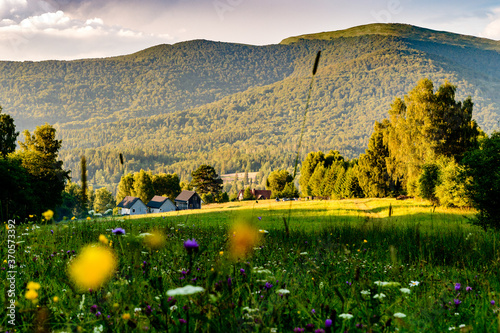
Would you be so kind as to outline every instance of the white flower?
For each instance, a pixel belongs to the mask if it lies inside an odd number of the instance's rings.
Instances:
[[[280,289],[276,291],[276,293],[281,294],[289,294],[290,292],[289,290],[285,289]]]
[[[325,288],[324,287],[324,283],[322,282],[320,282],[319,287],[321,289]]]
[[[362,290],[360,293],[363,295],[370,295],[370,291],[368,290]]]
[[[260,310],[257,308],[253,309],[248,307],[245,307],[241,310],[246,311],[250,313],[257,312]]]
[[[410,294],[410,292],[411,292],[409,288],[400,288],[402,289],[398,289],[403,293]]]
[[[402,318],[406,317],[406,315],[402,313],[398,312],[396,313],[394,313],[394,317],[398,318]]]
[[[378,294],[376,294],[372,297],[375,298],[382,298],[386,297],[386,295],[382,293]]]
[[[272,274],[272,272],[270,270],[266,269],[254,269],[254,271],[253,272],[257,274]]]
[[[463,328],[467,325],[464,324],[462,324],[458,326],[460,327],[458,328]]]
[[[152,235],[153,234],[149,233],[145,232],[147,233],[142,233],[137,236],[139,237],[144,237]]]
[[[267,233],[265,234],[270,233],[268,231],[263,229],[259,229],[259,233]]]
[[[409,287],[417,286],[421,283],[418,281],[411,281],[409,285],[411,286]]]
[[[343,313],[339,315],[340,318],[347,319],[349,320],[353,318],[353,315],[348,313]]]
[[[168,296],[190,295],[200,292],[204,292],[205,290],[204,288],[197,286],[187,285],[181,288],[177,288],[172,290],[168,290],[167,293]]]
[[[136,312],[140,312],[141,310],[141,308],[135,308],[134,310],[134,314]]]
[[[450,331],[454,330],[457,328],[453,326],[452,326],[447,329]]]
[[[102,325],[98,326],[94,327],[94,328],[93,332],[96,333],[102,333],[104,329],[103,326],[104,325]]]
[[[277,333],[277,328],[271,328],[270,331],[272,333]]]
[[[178,307],[175,305],[174,305],[170,307],[170,311],[172,311],[172,312],[176,310],[177,310]]]
[[[457,313],[454,313],[455,316],[459,316],[461,314]]]
[[[300,255],[306,255],[309,253],[307,252],[301,252]]]
[[[374,284],[381,286],[384,286],[389,283],[387,282],[379,281],[375,281]]]

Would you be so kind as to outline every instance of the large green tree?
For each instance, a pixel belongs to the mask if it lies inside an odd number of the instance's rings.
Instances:
[[[488,138],[482,140],[480,148],[466,153],[462,161],[464,168],[462,175],[462,181],[465,182],[465,190],[478,212],[473,223],[486,229],[491,228],[500,230],[500,132],[495,132]]]
[[[139,198],[146,204],[154,197],[155,193],[152,180],[150,174],[145,171],[141,169],[140,171],[134,174],[133,181],[133,186],[132,195]]]
[[[271,172],[267,178],[266,187],[272,191],[272,197],[279,197],[287,184],[293,182],[293,176],[286,170],[276,170]]]
[[[61,146],[62,141],[56,139],[56,132],[55,128],[48,124],[41,126],[37,126],[32,135],[28,130],[24,131],[25,138],[24,142],[19,142],[21,149],[16,154],[22,162],[22,166],[26,169],[29,174],[29,181],[31,185],[33,196],[30,207],[32,213],[39,214],[48,209],[54,210],[62,201],[62,193],[65,187],[66,181],[69,180],[69,171],[63,170],[63,162],[58,159],[58,152]]]
[[[134,174],[133,176],[132,172],[121,177],[117,190],[116,201],[117,204],[123,200],[126,196],[131,196],[134,188]]]
[[[418,180],[424,164],[431,164],[435,162],[438,156],[449,156],[459,159],[464,152],[476,146],[479,133],[477,125],[472,119],[472,102],[469,97],[463,102],[455,102],[455,93],[456,87],[448,83],[443,84],[435,93],[433,83],[428,79],[423,79],[402,99],[398,98],[392,103],[390,111],[390,124],[388,132],[388,148],[392,159],[388,159],[388,170],[394,180],[402,180],[409,194],[417,194]]]
[[[104,188],[100,188],[95,191],[95,199],[93,204],[93,208],[96,212],[103,213],[107,211],[109,209],[113,209],[116,205],[115,200],[113,195],[107,188],[103,187]]]
[[[156,195],[168,196],[172,201],[181,193],[180,179],[178,175],[174,173],[175,174],[169,174],[162,173],[153,175],[152,180],[154,190]]]
[[[10,115],[2,113],[2,108],[0,105],[0,156],[6,157],[10,153],[14,152],[16,147],[16,141],[19,134],[15,129],[14,119]]]
[[[210,193],[216,197],[222,189],[223,185],[223,181],[218,175],[213,167],[205,164],[202,164],[199,168],[192,172],[192,177],[191,184],[196,191],[201,194],[206,193]]]

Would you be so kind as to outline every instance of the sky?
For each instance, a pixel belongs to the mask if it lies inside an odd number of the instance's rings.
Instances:
[[[24,61],[65,60],[106,57],[133,53],[158,44],[172,44],[188,40],[201,39],[257,45],[275,44],[288,37],[310,33],[339,30],[370,23],[406,23],[426,28],[500,40],[500,2],[481,0],[352,0],[348,1],[332,0],[140,0],[0,0],[0,60]]]

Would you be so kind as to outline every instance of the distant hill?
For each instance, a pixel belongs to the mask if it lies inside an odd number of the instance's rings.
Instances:
[[[120,151],[126,156],[126,170],[150,169],[154,172],[178,172],[184,180],[200,163],[210,163],[219,174],[262,170],[266,174],[275,168],[290,168],[293,164],[314,58],[318,50],[322,51],[320,65],[314,82],[303,145],[303,157],[308,151],[336,149],[349,158],[354,158],[364,151],[373,128],[373,121],[385,118],[391,102],[411,90],[419,79],[429,77],[437,86],[447,80],[458,86],[457,98],[461,100],[470,95],[474,103],[474,117],[485,131],[499,130],[500,109],[500,42],[399,24],[372,24],[340,31],[320,33],[287,38],[277,45],[256,46],[198,40],[170,45],[161,45],[122,57],[74,61],[0,62],[0,105],[15,118],[18,129],[31,128],[45,122],[55,124],[63,141],[63,157],[66,164],[77,176],[80,155],[86,153],[90,182],[98,186],[116,184],[122,173],[117,157]]]

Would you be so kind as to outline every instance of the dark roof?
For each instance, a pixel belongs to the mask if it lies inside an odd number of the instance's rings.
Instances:
[[[187,202],[193,195],[198,194],[194,191],[190,191],[184,190],[175,198],[175,201],[182,201]]]
[[[168,199],[170,198],[166,197],[155,195],[149,202],[147,205],[147,207],[154,208],[159,208],[164,204],[166,200],[170,200]]]
[[[265,199],[270,199],[271,195],[272,195],[272,191],[270,190],[254,190],[254,196],[258,199],[264,198]]]
[[[131,196],[127,196],[116,206],[119,207],[124,208],[128,209],[128,208],[132,207],[137,200],[141,200],[139,198]]]

